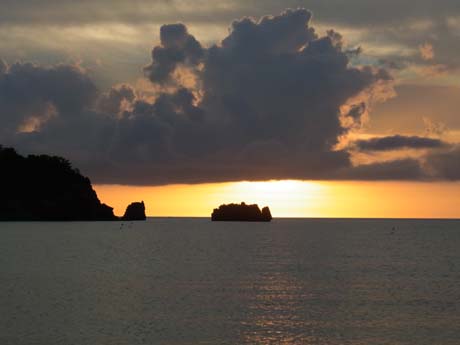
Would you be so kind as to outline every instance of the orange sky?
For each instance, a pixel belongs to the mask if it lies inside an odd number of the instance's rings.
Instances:
[[[111,205],[117,215],[122,215],[126,206],[133,201],[143,200],[146,204],[148,216],[209,216],[214,208],[223,203],[238,202],[257,203],[261,206],[269,205],[275,217],[355,217],[364,218],[368,217],[389,218],[460,218],[460,183],[378,182],[272,181],[270,182],[245,182],[189,185],[173,185],[154,187],[107,185],[96,185],[95,188],[101,201]]]

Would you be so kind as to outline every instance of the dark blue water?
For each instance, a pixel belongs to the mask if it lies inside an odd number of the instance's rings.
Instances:
[[[188,344],[418,344],[443,345],[460,344],[460,221],[372,220],[275,220],[271,223],[213,223],[206,219],[151,219],[144,223],[66,223],[0,223],[0,344],[66,344],[127,344]]]

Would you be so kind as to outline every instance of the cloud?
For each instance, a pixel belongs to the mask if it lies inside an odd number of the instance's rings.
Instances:
[[[358,140],[353,142],[351,145],[362,151],[384,151],[406,149],[428,149],[441,148],[447,146],[448,144],[439,139],[428,138],[426,137],[411,136],[393,135],[395,136],[382,137],[374,138],[366,140]]]
[[[30,63],[16,63],[10,66],[1,62],[0,67],[0,116],[1,120],[0,133],[3,136],[17,132],[21,127],[29,121],[38,123],[46,122],[55,111],[61,115],[61,119],[55,121],[72,121],[72,117],[78,117],[85,105],[90,105],[96,98],[96,88],[91,80],[78,66],[68,65],[58,65],[44,68]]]
[[[427,117],[423,117],[423,121],[425,128],[425,132],[427,136],[435,136],[439,137],[445,134],[448,130],[447,126],[442,122],[436,122],[431,119]]]
[[[99,97],[97,105],[97,109],[102,112],[108,114],[119,115],[121,116],[123,112],[131,109],[130,106],[136,98],[136,91],[129,85],[123,84],[111,88],[109,91],[103,94]]]
[[[83,59],[88,65],[94,67],[94,60],[103,56],[104,66],[96,66],[99,73],[96,83],[107,87],[112,83],[122,83],[135,77],[138,64],[145,63],[145,51],[149,46],[160,23],[175,23],[179,20],[187,23],[189,28],[199,37],[201,43],[217,42],[227,31],[227,25],[231,20],[245,16],[259,17],[271,13],[278,13],[287,7],[304,7],[312,10],[316,22],[321,32],[333,27],[346,34],[350,52],[358,45],[363,47],[362,61],[374,63],[384,59],[390,65],[404,66],[404,70],[411,67],[408,71],[398,74],[399,79],[409,78],[415,74],[416,81],[426,80],[427,72],[431,75],[445,71],[459,71],[457,52],[460,48],[458,37],[460,9],[456,0],[439,0],[434,7],[432,0],[418,0],[416,4],[394,0],[382,1],[350,0],[345,3],[341,0],[320,1],[316,0],[196,0],[192,2],[184,0],[135,0],[128,3],[124,0],[62,1],[48,0],[26,1],[0,0],[2,11],[0,15],[0,56],[12,61],[19,59],[31,59],[45,63],[65,61],[76,56]],[[429,41],[436,53],[432,60],[423,60],[418,49],[419,44]],[[172,56],[166,56],[166,60],[171,61]],[[168,52],[160,50],[164,55]]]
[[[171,80],[171,75],[176,69],[179,64],[194,67],[198,65],[203,57],[204,51],[201,45],[193,36],[189,34],[187,28],[182,24],[162,25],[160,32],[161,45],[154,48],[152,52],[152,57],[153,61],[151,65],[147,66],[144,70],[151,81],[157,83],[164,83]]]
[[[216,21],[226,23],[233,18],[240,17],[248,14],[258,16],[268,13],[277,13],[287,7],[302,7],[309,8],[321,18],[329,22],[371,26],[377,24],[393,23],[399,21],[405,21],[420,17],[425,18],[453,17],[460,12],[456,0],[439,0],[434,7],[432,0],[418,0],[417,4],[409,3],[403,3],[397,0],[389,0],[385,2],[362,0],[350,0],[345,3],[340,0],[330,0],[326,2],[317,0],[285,0],[281,3],[277,0],[206,0],[196,0],[192,3],[185,0],[134,0],[129,3],[123,0],[98,0],[78,2],[66,0],[59,1],[51,0],[41,0],[27,3],[13,0],[1,0],[2,10],[0,22],[10,25],[19,22],[25,22],[31,25],[47,22],[54,25],[59,24],[89,23],[100,22],[104,23],[116,21],[127,23],[144,23],[153,21],[172,21],[178,18],[186,18],[189,22],[208,21]]]
[[[8,67],[6,63],[1,59],[0,60],[0,75],[2,75],[6,72]]]
[[[196,39],[183,24],[164,25],[160,32],[161,43],[152,49],[152,62],[144,71],[156,90],[152,98],[147,98],[127,84],[117,85],[106,92],[100,92],[83,68],[71,65],[41,66],[21,62],[1,69],[0,84],[3,91],[0,101],[2,141],[28,152],[43,152],[67,156],[97,183],[145,184],[188,183],[214,181],[255,180],[295,178],[300,179],[417,179],[423,176],[419,162],[414,160],[395,161],[355,167],[351,164],[349,151],[335,149],[339,139],[361,123],[373,101],[385,98],[383,86],[391,87],[392,80],[387,71],[366,65],[352,64],[340,34],[332,30],[323,35],[318,34],[310,24],[311,13],[303,9],[286,11],[276,16],[265,16],[260,19],[244,18],[233,22],[229,34],[219,43],[207,48]],[[400,145],[430,145],[419,138],[396,137]],[[191,87],[180,76],[185,70],[198,81]],[[21,129],[30,118],[40,120],[31,124],[26,131]]]
[[[169,162],[168,173],[162,173],[163,167],[158,167],[149,175],[153,179],[163,181],[165,175],[180,182],[195,181],[282,178],[292,177],[303,178],[314,177],[318,178],[331,170],[350,165],[348,152],[332,150],[339,138],[349,130],[340,123],[340,107],[350,99],[362,92],[370,92],[373,85],[379,82],[390,82],[388,75],[370,67],[356,68],[350,67],[347,54],[342,51],[341,36],[332,31],[320,38],[309,25],[311,13],[305,10],[289,10],[278,16],[262,18],[258,21],[247,18],[234,22],[230,33],[221,43],[204,50],[199,56],[203,67],[195,70],[201,86],[199,90],[179,89],[172,93],[159,95],[153,105],[139,101],[128,116],[132,124],[143,118],[151,124],[155,123],[156,137],[163,139],[153,147],[149,145],[148,135],[142,145],[142,161],[152,152],[151,166],[160,164],[153,153],[161,146],[162,157]],[[175,71],[180,65],[195,66],[197,61],[176,60],[159,64],[154,53],[151,66],[155,66],[157,77],[151,77],[152,82],[159,85],[170,84]],[[183,26],[164,26],[162,32],[174,31],[173,46],[162,40],[161,46],[152,49],[183,49],[183,42],[194,40]],[[130,146],[133,150],[127,154],[134,160],[136,149]],[[359,114],[355,114],[354,121],[359,121]]]
[[[427,60],[433,60],[435,56],[434,51],[434,49],[432,45],[428,43],[423,43],[425,44],[419,45],[420,56],[421,54],[422,59]]]
[[[386,61],[387,65],[392,64],[404,73],[398,75],[400,79],[409,82],[427,82],[426,77],[443,77],[446,72],[459,73],[460,67],[457,56],[457,52],[460,48],[458,37],[458,28],[452,27],[446,24],[450,15],[446,14],[445,16],[436,16],[403,21],[396,26],[369,28],[363,31],[362,40],[368,54],[379,56],[380,60]],[[372,45],[372,40],[378,40],[379,46]]]
[[[456,145],[451,149],[446,151],[440,152],[436,152],[431,154],[426,157],[426,168],[429,173],[433,178],[441,180],[449,180],[456,181],[460,180],[460,146]]]
[[[424,133],[424,136],[437,137],[447,130],[454,131],[460,127],[460,118],[458,115],[458,109],[460,109],[460,88],[455,86],[408,85],[397,85],[395,89],[397,96],[384,103],[381,103],[372,109],[372,114],[371,123],[373,131],[382,133],[398,131],[404,133]],[[424,118],[429,118],[433,124],[426,124]]]
[[[419,161],[414,159],[397,159],[395,160],[382,162],[378,162],[370,164],[364,164],[350,168],[341,170],[336,174],[335,178],[347,180],[367,180],[371,181],[384,180],[422,180],[427,179],[427,176]]]

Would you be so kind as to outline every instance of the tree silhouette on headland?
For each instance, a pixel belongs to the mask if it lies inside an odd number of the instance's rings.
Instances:
[[[119,220],[113,213],[113,208],[101,203],[88,178],[81,175],[78,169],[73,168],[70,162],[62,157],[43,155],[30,155],[26,157],[20,155],[12,148],[0,147],[0,220],[7,221],[46,221]]]
[[[272,220],[272,216],[270,211],[268,207],[263,207],[262,212],[257,204],[248,205],[243,202],[240,204],[235,204],[221,205],[218,209],[214,209],[211,217],[213,221],[247,221],[268,222]]]

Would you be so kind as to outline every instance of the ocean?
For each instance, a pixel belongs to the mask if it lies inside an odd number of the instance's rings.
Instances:
[[[460,221],[440,220],[275,219],[270,223],[213,223],[209,219],[189,218],[151,218],[145,222],[0,223],[0,345],[99,345],[290,344],[341,345],[422,344],[439,345],[460,344]]]

